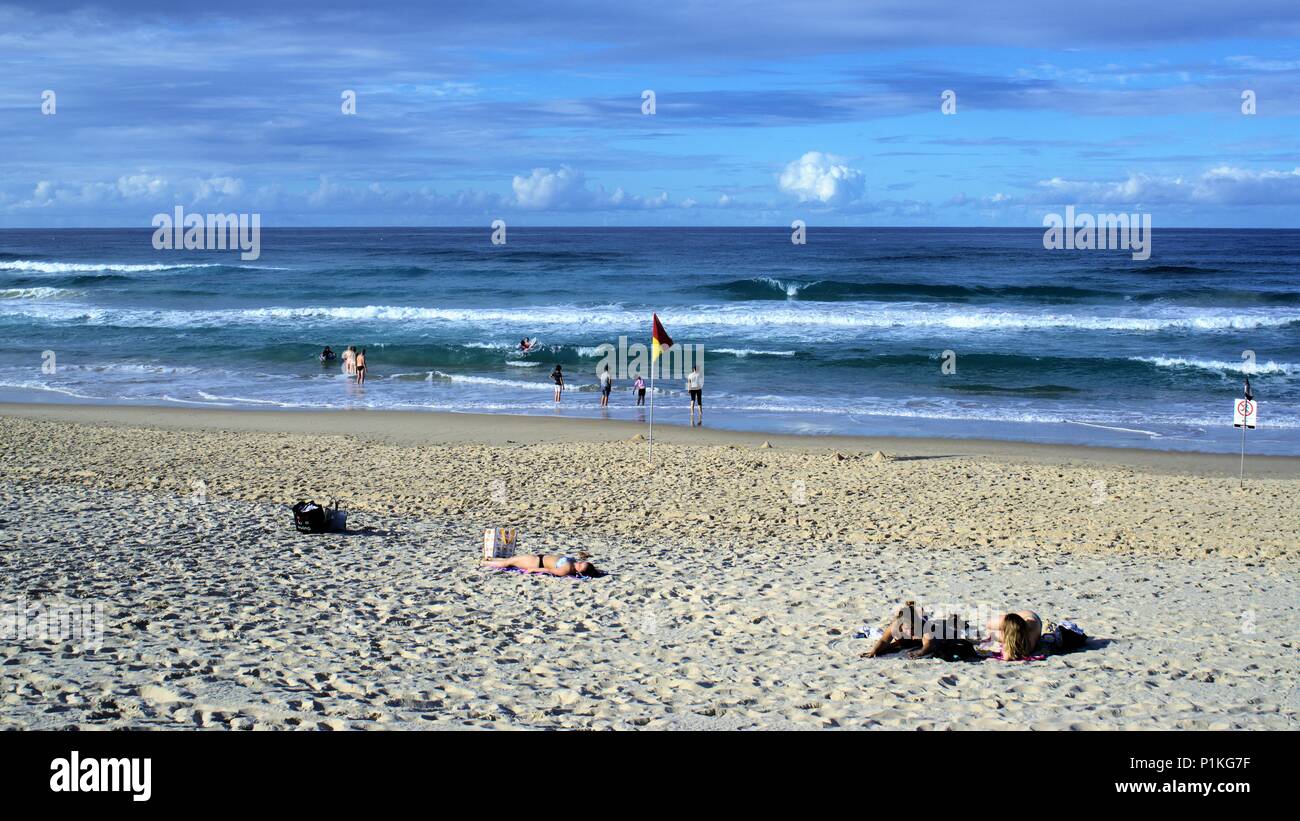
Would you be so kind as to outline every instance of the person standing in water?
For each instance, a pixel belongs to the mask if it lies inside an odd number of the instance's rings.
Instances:
[[[355,346],[350,346],[343,352],[342,359],[342,371],[345,376],[355,376],[355,356],[356,358]]]
[[[364,347],[356,356],[355,363],[356,382],[359,386],[364,384],[366,376],[366,355]]]
[[[644,379],[639,374],[634,382],[633,387],[636,393],[636,406],[644,406],[645,402],[646,388]]]
[[[564,380],[561,365],[557,364],[551,374],[551,377],[555,385],[554,392],[554,401],[558,404],[561,400],[561,394],[564,388]]]
[[[603,408],[607,407],[613,383],[612,377],[609,371],[609,366],[605,365],[603,371],[599,374],[599,378],[601,390],[601,401],[600,406]]]
[[[686,386],[691,402],[691,423],[693,427],[697,424],[695,418],[698,407],[699,419],[698,425],[702,426],[703,419],[702,388],[703,377],[697,364],[687,376]]]

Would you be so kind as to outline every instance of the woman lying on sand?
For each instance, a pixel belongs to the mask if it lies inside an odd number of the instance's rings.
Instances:
[[[908,656],[917,657],[926,652],[926,646],[931,640],[925,628],[927,621],[921,609],[912,601],[907,601],[896,609],[888,622],[883,628],[883,634],[872,648],[860,657],[871,658],[897,650],[915,648]]]
[[[987,623],[988,636],[977,645],[963,636],[963,625],[954,617],[949,617],[951,623],[933,623],[913,601],[908,601],[895,610],[872,649],[861,655],[866,659],[894,651],[907,649],[909,658],[921,658],[929,656],[969,658],[977,655],[981,657],[996,656],[1005,661],[1028,659],[1038,648],[1043,630],[1043,622],[1038,614],[1030,610],[1015,611],[993,616]]]
[[[483,561],[483,565],[502,569],[516,568],[532,572],[539,572],[557,576],[576,575],[595,577],[603,574],[589,560],[591,555],[585,552],[580,552],[575,555],[556,555],[544,554],[526,555],[507,558],[487,559]]]
[[[1000,646],[1002,660],[1011,661],[1028,657],[1037,647],[1042,636],[1043,624],[1038,614],[1030,610],[1021,610],[990,618],[987,625],[991,640]]]

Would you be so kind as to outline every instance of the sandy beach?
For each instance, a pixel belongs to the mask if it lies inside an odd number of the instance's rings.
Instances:
[[[642,426],[614,422],[397,412],[260,413],[124,407],[5,405],[0,463],[0,553],[5,601],[93,603],[103,607],[103,646],[89,651],[65,640],[0,640],[0,728],[307,728],[1084,728],[1287,729],[1296,726],[1300,559],[1300,459],[1254,457],[1239,490],[1235,457],[939,439],[808,438],[663,427],[648,465]],[[867,641],[852,637],[905,597],[962,608],[1031,606],[1048,618],[1077,620],[1095,640],[1081,652],[1020,664],[860,659]],[[516,526],[527,552],[591,551],[609,576],[587,581],[494,574],[477,567],[482,529]],[[292,530],[289,503],[336,498],[351,511],[349,534],[301,535]]]

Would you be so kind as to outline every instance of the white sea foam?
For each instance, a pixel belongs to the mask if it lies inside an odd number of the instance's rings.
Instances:
[[[13,271],[33,273],[59,274],[108,272],[113,273],[144,273],[183,269],[222,267],[218,264],[177,263],[167,264],[68,263],[18,260],[16,261],[0,261],[0,271]]]
[[[747,349],[717,348],[709,348],[706,353],[723,354],[728,354],[743,358],[751,355],[758,356],[768,356],[791,357],[795,355],[796,351],[778,351]]]
[[[817,284],[821,281],[803,282],[787,282],[771,277],[762,277],[754,280],[771,286],[777,290],[785,293],[787,297],[792,299],[797,297],[800,291]]]
[[[235,262],[227,263],[145,263],[140,264],[99,262],[79,263],[21,260],[0,261],[0,271],[53,274],[96,273],[151,273],[163,271],[220,267],[229,267],[253,270],[288,270],[282,267],[240,264]]]
[[[1109,313],[1068,313],[1058,314],[973,310],[969,307],[941,306],[907,303],[843,303],[833,308],[795,304],[776,308],[756,306],[696,306],[661,318],[671,329],[765,331],[778,326],[793,332],[833,332],[860,328],[983,331],[1050,329],[1143,332],[1174,330],[1206,332],[1268,328],[1300,324],[1300,313],[1283,314],[1267,311],[1246,312],[1223,309],[1165,309],[1164,313],[1123,314]],[[190,311],[102,308],[20,300],[5,303],[0,312],[22,314],[38,319],[133,327],[222,327],[236,325],[277,325],[289,322],[391,322],[412,325],[523,325],[554,328],[557,336],[596,329],[631,330],[646,326],[644,311],[631,311],[615,306],[588,308],[573,306],[493,309],[390,306],[333,307],[279,307]],[[594,346],[578,349],[585,356],[596,355]],[[501,347],[487,343],[464,343],[487,348]]]
[[[1148,436],[1152,438],[1158,438],[1162,435],[1153,431],[1096,423],[1065,419],[1063,422],[1067,424],[1072,424],[1122,432],[1133,433]]]
[[[1130,357],[1134,361],[1141,361],[1161,367],[1176,368],[1189,368],[1221,372],[1229,372],[1247,374],[1283,374],[1288,375],[1300,373],[1300,365],[1290,363],[1270,361],[1251,366],[1245,361],[1230,361],[1206,359],[1191,357]]]
[[[163,375],[184,375],[200,372],[200,368],[193,366],[174,366],[140,363],[111,363],[95,364],[60,364],[59,371],[84,372]]]
[[[28,300],[70,298],[78,295],[82,292],[65,289],[49,287],[34,287],[30,288],[16,288],[0,289],[0,299]]]
[[[89,399],[100,398],[89,394],[82,393],[67,387],[29,380],[17,382],[0,381],[0,388],[11,388],[42,391],[58,393],[78,398]]]
[[[174,397],[168,394],[161,395],[162,400],[175,403],[220,407],[231,407],[238,403],[230,402],[204,401]]]
[[[549,391],[553,388],[552,384],[544,382],[530,382],[464,374],[450,374],[440,371],[435,371],[436,376],[440,379],[456,383],[493,386],[532,390]]]

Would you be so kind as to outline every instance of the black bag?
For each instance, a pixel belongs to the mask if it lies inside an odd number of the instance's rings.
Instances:
[[[1052,623],[1048,624],[1049,629],[1040,640],[1040,644],[1046,652],[1066,653],[1084,647],[1088,641],[1088,637],[1084,631],[1072,622],[1058,624]]]
[[[1056,631],[1057,637],[1057,647],[1060,652],[1068,652],[1082,647],[1087,643],[1088,639],[1087,635],[1081,630],[1076,630],[1063,626],[1058,626]]]
[[[324,508],[313,502],[300,502],[292,507],[295,530],[304,533],[322,533],[326,531],[326,513]]]

